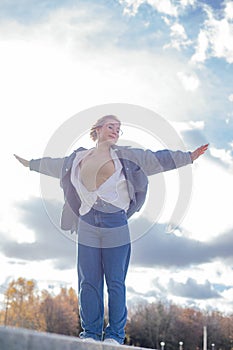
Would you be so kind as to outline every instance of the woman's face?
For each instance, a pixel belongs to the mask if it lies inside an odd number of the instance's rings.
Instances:
[[[111,144],[115,144],[118,140],[119,137],[121,133],[120,127],[120,123],[113,119],[109,119],[104,123],[105,124],[97,129],[98,142],[107,142]]]

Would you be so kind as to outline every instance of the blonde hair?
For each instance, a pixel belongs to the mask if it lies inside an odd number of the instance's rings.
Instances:
[[[108,119],[112,119],[121,124],[120,120],[114,115],[106,115],[98,119],[92,127],[90,131],[90,138],[94,141],[98,140],[97,139],[97,133],[96,129],[103,126]]]

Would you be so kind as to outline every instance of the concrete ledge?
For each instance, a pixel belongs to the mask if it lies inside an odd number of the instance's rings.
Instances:
[[[66,336],[49,333],[41,332],[34,331],[20,328],[6,327],[0,327],[0,349],[3,350],[116,350],[123,347],[121,345],[117,346],[109,344],[105,344],[102,342],[88,342],[75,337]],[[143,348],[126,346],[127,345],[123,345],[124,350],[143,350]]]

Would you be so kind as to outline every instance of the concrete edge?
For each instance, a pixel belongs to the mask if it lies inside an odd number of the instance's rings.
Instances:
[[[102,342],[89,342],[76,337],[57,334],[52,333],[40,332],[33,330],[25,329],[21,328],[9,327],[0,326],[0,349],[3,350],[88,350],[115,350],[123,347],[120,345],[105,344]],[[124,350],[144,350],[140,347],[135,347],[123,345]],[[152,350],[151,348],[146,350]]]

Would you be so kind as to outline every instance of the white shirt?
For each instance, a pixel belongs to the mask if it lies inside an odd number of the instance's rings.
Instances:
[[[116,153],[113,149],[110,150],[110,154],[114,162],[115,168],[115,172],[102,184],[94,191],[88,191],[81,181],[80,176],[80,163],[93,149],[78,152],[73,162],[71,173],[71,181],[77,192],[81,200],[81,206],[79,210],[80,215],[84,215],[89,212],[92,207],[96,201],[98,197],[107,202],[126,211],[129,207],[130,200],[128,192],[126,180],[124,175],[122,171],[122,165]]]

